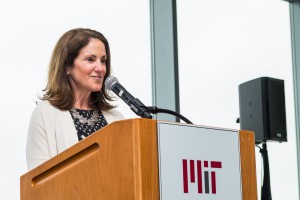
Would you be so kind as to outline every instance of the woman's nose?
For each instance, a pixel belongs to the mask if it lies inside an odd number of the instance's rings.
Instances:
[[[100,60],[101,61],[97,61],[95,64],[95,70],[97,71],[101,71],[105,70],[106,66],[105,63],[104,63]]]

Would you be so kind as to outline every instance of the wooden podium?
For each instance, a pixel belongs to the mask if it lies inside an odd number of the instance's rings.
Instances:
[[[20,181],[20,192],[21,200],[81,200],[85,199],[90,200],[160,200],[160,187],[159,154],[158,121],[147,119],[132,119],[115,122],[98,131],[60,154],[32,170],[21,176]],[[239,139],[240,171],[241,186],[242,200],[256,200],[257,198],[254,140],[254,133],[247,131],[238,131]]]

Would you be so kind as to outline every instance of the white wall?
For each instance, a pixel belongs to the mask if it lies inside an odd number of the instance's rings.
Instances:
[[[48,64],[52,50],[57,40],[63,33],[72,28],[83,27],[95,29],[101,32],[108,38],[111,48],[113,73],[128,90],[147,105],[151,105],[151,76],[149,6],[149,0],[131,0],[127,1],[119,0],[110,1],[88,0],[81,1],[77,0],[46,0],[42,1],[36,0],[14,0],[4,1],[0,0],[0,57],[1,61],[0,66],[1,71],[0,86],[1,111],[0,120],[1,133],[0,150],[1,155],[0,176],[0,199],[19,200],[19,177],[27,171],[25,157],[25,151],[26,137],[29,120],[32,111],[35,106],[34,102],[45,86]],[[128,118],[136,116],[123,102],[120,102],[120,111]]]
[[[177,0],[178,19],[178,37],[180,84],[180,92],[181,114],[189,118],[193,123],[221,127],[239,129],[239,124],[236,124],[236,120],[239,116],[239,108],[238,85],[249,80],[265,76],[281,79],[285,82],[286,115],[287,123],[288,142],[280,143],[276,142],[268,143],[271,183],[271,188],[273,200],[298,199],[298,184],[294,104],[291,47],[289,12],[289,5],[286,1],[272,0],[213,0]],[[261,174],[262,166],[260,153],[257,148],[257,172],[259,199],[260,199]]]

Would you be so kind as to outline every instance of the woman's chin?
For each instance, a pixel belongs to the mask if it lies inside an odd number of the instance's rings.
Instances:
[[[101,88],[102,84],[101,86],[96,86],[91,88],[91,92],[99,92],[100,91],[102,87]]]

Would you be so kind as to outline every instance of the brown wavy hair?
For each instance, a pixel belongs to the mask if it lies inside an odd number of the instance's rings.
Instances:
[[[47,100],[54,106],[61,110],[68,110],[72,108],[75,103],[75,98],[74,93],[71,86],[69,77],[66,73],[66,68],[73,65],[75,59],[78,55],[80,50],[88,44],[91,38],[98,39],[104,43],[106,51],[107,58],[106,63],[106,72],[103,83],[111,73],[111,58],[109,44],[106,38],[100,33],[95,30],[80,28],[70,30],[62,35],[58,41],[53,51],[49,66],[48,77],[48,81],[43,95],[42,100]],[[103,85],[99,92],[91,92],[90,104],[93,109],[107,110],[115,107],[108,102],[113,100],[111,96],[107,93]]]

